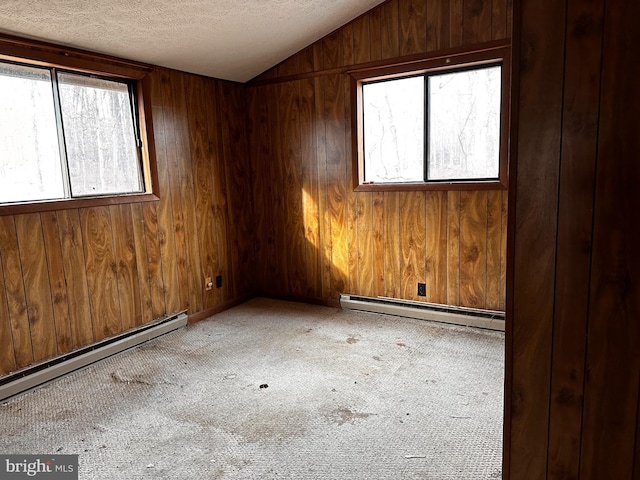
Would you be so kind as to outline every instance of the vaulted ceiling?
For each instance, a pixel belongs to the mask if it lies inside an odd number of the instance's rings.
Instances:
[[[247,81],[375,6],[383,0],[45,0],[3,0],[0,4],[0,32],[87,50],[218,78],[242,82]]]

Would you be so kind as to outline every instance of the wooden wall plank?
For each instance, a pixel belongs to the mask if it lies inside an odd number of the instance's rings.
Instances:
[[[500,261],[501,265],[500,278],[500,293],[499,310],[504,311],[506,307],[506,283],[507,261],[507,236],[508,214],[508,191],[502,191],[501,214],[501,246]]]
[[[184,83],[186,75],[176,71],[171,71],[170,83],[163,83],[163,94],[167,88],[172,89],[171,95],[173,99],[173,116],[175,136],[176,159],[178,163],[180,202],[184,224],[184,250],[186,254],[184,260],[178,258],[178,269],[180,281],[180,287],[188,286],[188,304],[184,305],[184,297],[181,295],[181,303],[178,308],[181,309],[187,307],[190,313],[198,312],[203,309],[203,289],[204,285],[198,240],[198,226],[196,221],[193,169],[191,158],[190,139],[186,106]],[[180,247],[181,237],[177,229],[176,234],[176,256],[180,255],[182,251]]]
[[[386,59],[400,56],[399,35],[399,0],[388,0],[381,5],[381,58]]]
[[[342,40],[343,30],[338,30],[322,39],[322,69],[329,69],[342,66],[344,57],[343,52],[343,38]]]
[[[217,244],[215,240],[213,205],[213,179],[211,169],[212,162],[210,146],[204,82],[201,77],[190,75],[185,78],[186,109],[188,118],[188,128],[193,175],[195,204],[195,223],[197,227],[197,233],[193,236],[199,247],[199,256],[198,261],[202,269],[199,287],[202,293],[203,303],[202,308],[210,308],[222,302],[219,289],[214,287],[209,290],[205,290],[205,277],[209,277],[215,284],[215,277],[219,272]]]
[[[0,221],[0,252],[2,252],[2,262],[7,301],[11,323],[11,328],[17,368],[23,368],[33,363],[34,357],[29,320],[27,313],[27,303],[24,283],[14,216],[1,216]]]
[[[575,33],[568,35],[566,47],[567,57],[564,73],[564,105],[563,110],[559,201],[555,296],[564,300],[554,304],[553,363],[551,393],[548,468],[548,479],[578,478],[580,463],[580,439],[582,428],[582,413],[589,289],[588,279],[591,266],[591,249],[594,183],[595,176],[600,78],[603,1],[597,0],[588,2],[569,2],[567,13],[568,30]]]
[[[450,305],[461,305],[460,298],[460,191],[451,191],[447,193],[447,303]]]
[[[316,155],[316,128],[315,95],[315,87],[313,79],[300,80],[300,119],[303,190],[303,207],[306,250],[306,289],[304,293],[307,297],[318,298],[322,297],[321,265],[322,261],[320,242],[319,179]]]
[[[427,28],[424,27],[427,23],[427,2],[424,0],[399,0],[399,31],[400,37],[399,52],[400,56],[421,53],[427,51]]]
[[[508,478],[525,480],[544,478],[547,467],[554,283],[555,273],[558,187],[564,58],[565,2],[528,1],[522,3],[518,16],[523,20],[518,53],[520,77],[517,96],[514,100],[519,110],[516,158],[516,170],[509,187],[517,191],[516,202],[510,206],[513,225],[517,226],[513,247],[514,254],[506,283],[512,287],[506,314],[517,316],[507,343],[508,367],[507,376],[513,379],[507,396],[508,430],[506,434],[510,450],[510,461],[507,467]]]
[[[155,319],[163,315],[167,310],[165,305],[164,282],[165,269],[163,267],[162,258],[161,235],[158,225],[158,209],[156,204],[145,204],[143,208],[143,215],[148,264],[149,278],[151,293],[152,317]],[[168,261],[169,267],[168,275],[173,276],[175,271],[173,268],[176,265]]]
[[[94,339],[98,341],[116,334],[122,331],[122,323],[117,281],[117,266],[113,247],[112,228],[109,207],[94,207],[80,210],[80,216],[87,275],[87,280],[91,305],[91,316],[93,324]]]
[[[344,117],[345,105],[343,78],[339,75],[328,75],[323,78],[325,96],[324,101],[325,114],[327,173],[327,204],[329,212],[331,243],[331,279],[330,298],[335,301],[339,298],[339,294],[347,291],[349,272],[347,230],[347,208],[346,175],[345,135],[346,123]]]
[[[463,40],[466,45],[485,42],[491,40],[492,32],[492,0],[465,0],[463,3]]]
[[[438,0],[426,0],[426,9],[427,13],[426,26],[426,33],[427,51],[433,51],[448,48],[450,44],[450,31],[456,31],[452,24],[454,20],[450,20],[450,9],[453,2]]]
[[[492,12],[492,16],[491,20],[492,30],[491,39],[494,40],[502,39],[510,37],[510,33],[507,29],[507,10],[508,12],[507,0],[492,0],[491,4]]]
[[[164,306],[168,312],[178,311],[182,307],[186,308],[186,301],[185,289],[187,285],[184,270],[184,228],[180,203],[179,189],[174,183],[179,179],[175,149],[175,131],[169,126],[172,118],[172,109],[170,72],[163,69],[160,73],[153,76],[151,92],[152,103],[157,104],[153,111],[154,121],[159,127],[154,129],[160,199],[157,208],[157,220],[156,224],[162,262],[162,266]],[[178,267],[179,262],[182,266],[179,276]],[[176,234],[178,239],[176,244]]]
[[[425,251],[425,219],[426,215],[425,192],[399,192],[400,238],[399,242],[401,255],[400,262],[401,290],[401,298],[412,300],[425,300],[417,295],[417,282],[425,283],[425,268],[426,264]]]
[[[56,212],[63,257],[64,271],[69,301],[69,313],[71,325],[72,341],[74,349],[91,344],[94,340],[93,326],[84,249],[81,224],[78,210],[63,210]]]
[[[43,234],[49,278],[50,279],[52,303],[55,325],[57,352],[59,354],[63,354],[71,351],[73,347],[67,290],[64,273],[62,252],[56,212],[44,212],[40,214]]]
[[[318,201],[320,232],[321,270],[321,286],[322,298],[328,299],[330,295],[331,275],[332,264],[331,263],[331,239],[330,220],[328,204],[327,144],[327,135],[326,120],[327,116],[325,108],[326,82],[321,78],[315,78],[314,82],[316,95],[315,98],[316,105],[315,109],[316,117],[316,152],[319,192]]]
[[[501,286],[501,242],[502,236],[501,232],[502,214],[502,191],[489,191],[487,194],[487,212],[486,235],[486,269],[485,308],[493,310],[499,310],[500,306]]]
[[[137,262],[132,218],[130,205],[123,204],[109,207],[112,221],[115,259],[117,270],[117,281],[123,332],[142,323],[142,316],[138,266]]]
[[[282,158],[284,187],[283,192],[283,202],[285,214],[284,222],[287,250],[285,257],[288,261],[288,272],[289,290],[299,297],[306,293],[306,249],[304,233],[303,212],[303,193],[299,102],[299,82],[287,82],[280,85],[279,112],[281,138]]]
[[[384,236],[385,230],[385,220],[384,213],[385,209],[384,202],[384,194],[381,192],[373,192],[373,224],[372,228],[373,240],[373,265],[374,287],[374,296],[384,296],[386,292],[385,253]]]
[[[366,14],[359,17],[353,22],[353,39],[354,61],[356,64],[370,61],[371,57],[369,33],[370,23],[370,15]]]
[[[447,291],[448,284],[447,279],[447,264],[448,258],[447,254],[448,242],[447,230],[448,220],[448,199],[446,191],[426,192],[425,233],[425,280],[427,288],[426,302],[446,304],[448,300]]]
[[[17,369],[13,340],[10,315],[7,303],[7,298],[5,286],[2,257],[1,251],[0,254],[0,345],[3,345],[0,349],[0,375],[4,375]]]
[[[370,55],[370,60],[373,61],[382,59],[382,6],[378,6],[366,14],[369,19],[369,26],[370,24],[369,33]]]
[[[450,21],[449,32],[449,47],[455,47],[462,46],[468,40],[464,38],[464,0],[449,0],[449,17]]]
[[[226,302],[234,298],[232,279],[232,261],[230,225],[227,202],[227,191],[225,153],[221,136],[222,115],[218,97],[218,82],[214,80],[208,80],[206,84],[207,92],[206,96],[207,100],[208,128],[210,142],[214,142],[213,146],[215,154],[212,160],[213,199],[214,228],[217,240],[219,273],[222,277],[221,298]]]
[[[637,20],[640,16],[640,3],[630,0],[621,0],[614,2],[604,2],[604,15],[596,174],[593,210],[593,239],[589,291],[586,366],[580,478],[590,480],[601,478],[637,478],[636,445],[640,440],[636,435],[640,401],[640,269],[638,210],[640,194],[637,183],[640,178],[640,139],[638,135],[640,103],[637,93],[637,80],[640,70],[637,60],[640,55],[640,32],[637,27]],[[592,52],[592,63],[597,61],[598,53]],[[581,56],[575,55],[575,62],[585,61]],[[599,15],[599,4],[593,10]],[[582,31],[567,31],[577,35]],[[595,98],[589,102],[595,106]]]
[[[35,213],[15,216],[15,224],[19,248],[27,307],[34,361],[38,362],[56,355],[57,351],[55,325],[52,306],[51,289],[48,272],[40,215]]]
[[[461,192],[460,199],[460,298],[461,304],[477,308],[485,308],[486,292],[487,258],[487,238],[486,234],[487,216],[487,192]]]
[[[143,206],[140,204],[131,204],[131,211],[133,226],[135,255],[137,264],[138,280],[140,293],[141,317],[136,320],[136,326],[149,322],[154,318],[153,313],[151,293],[151,283],[148,266],[149,262],[148,258],[145,231]]]

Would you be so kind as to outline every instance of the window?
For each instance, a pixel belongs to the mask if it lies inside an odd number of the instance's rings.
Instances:
[[[139,144],[134,113],[133,91],[125,81],[110,80],[45,68],[41,68],[9,63],[0,63],[0,203],[6,203],[119,194],[139,193],[144,191],[140,165]]]
[[[151,112],[149,93],[149,67],[131,62],[11,37],[0,37],[0,215],[157,200],[157,176],[153,152]]]
[[[461,189],[506,188],[506,177],[508,134],[508,90],[509,84],[508,47],[502,46],[480,51],[459,53],[390,66],[375,67],[352,72],[355,105],[354,109],[354,164],[358,190]]]

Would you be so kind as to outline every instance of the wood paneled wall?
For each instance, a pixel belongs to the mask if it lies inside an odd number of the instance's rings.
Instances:
[[[514,7],[514,44],[516,81],[514,117],[519,131],[512,139],[516,155],[511,174],[512,209],[510,213],[507,324],[507,390],[505,436],[505,478],[518,479],[640,480],[640,228],[638,220],[640,168],[640,98],[637,93],[640,51],[640,3],[635,0],[602,1],[517,0]]]
[[[190,315],[211,313],[253,293],[252,272],[253,256],[250,175],[244,121],[244,98],[242,85],[157,68],[152,74],[152,104],[155,144],[160,187],[160,201],[57,211],[0,217],[0,375],[19,369],[93,343],[171,313],[187,309]],[[223,278],[222,288],[204,291],[204,277],[220,274]]]
[[[266,293],[336,302],[340,293],[391,297],[501,310],[505,309],[505,271],[507,191],[425,192],[353,192],[351,173],[351,113],[349,77],[341,72],[347,67],[373,61],[508,38],[511,30],[511,4],[506,0],[389,0],[258,77],[247,89],[247,122],[254,183],[256,242],[258,265],[256,272],[260,289]],[[417,282],[427,283],[427,297],[417,297]]]

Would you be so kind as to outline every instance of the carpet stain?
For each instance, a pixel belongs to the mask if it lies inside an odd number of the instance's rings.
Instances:
[[[356,420],[361,419],[365,419],[376,414],[371,413],[367,413],[355,412],[347,408],[338,408],[332,412],[331,417],[338,425],[342,425],[348,422],[354,424]]]
[[[354,344],[360,341],[356,338],[351,336],[346,339],[346,342],[350,344]]]

